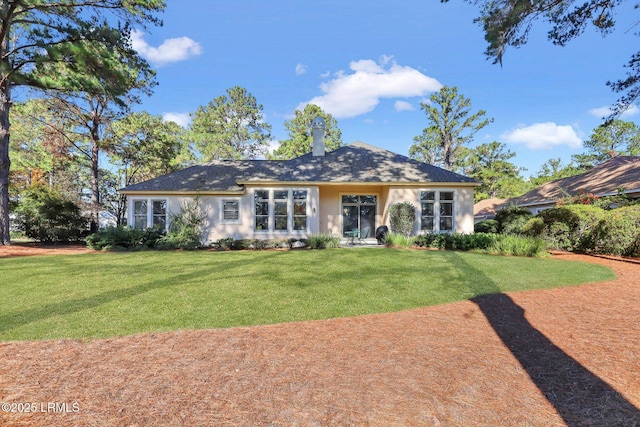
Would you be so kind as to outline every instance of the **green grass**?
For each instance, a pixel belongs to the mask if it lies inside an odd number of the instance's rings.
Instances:
[[[294,251],[184,252],[143,252],[31,257],[0,259],[0,340],[109,337],[152,331],[226,327],[330,318],[400,310],[467,299],[481,294],[562,286],[612,279],[614,275],[610,270],[600,266],[556,260],[492,256],[473,253],[362,248],[357,250],[346,249]]]

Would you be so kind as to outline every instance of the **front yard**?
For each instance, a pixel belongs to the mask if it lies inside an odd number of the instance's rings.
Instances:
[[[614,279],[613,271],[602,266],[551,259],[505,257],[458,252],[374,249],[222,252],[159,252],[109,253],[0,259],[0,299],[3,303],[0,313],[0,340],[26,340],[60,338],[94,338],[173,330],[216,328],[355,316],[363,314],[390,312],[469,299],[482,294],[565,286]]]

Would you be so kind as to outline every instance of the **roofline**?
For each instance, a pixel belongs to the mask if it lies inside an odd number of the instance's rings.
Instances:
[[[191,191],[193,190],[186,191],[172,190],[174,191],[156,190],[118,190],[118,193],[126,195],[170,195],[189,196],[212,195],[241,195],[245,194],[245,190],[239,191]]]
[[[518,205],[523,207],[532,206],[544,205],[551,204],[556,204],[558,199],[545,199],[541,201],[526,203],[517,203]],[[595,194],[596,197],[606,197],[618,195],[620,193],[617,191],[612,191],[608,192],[600,193]],[[625,190],[623,192],[624,194],[635,193],[640,193],[640,188],[635,188],[637,189]]]
[[[384,182],[378,181],[374,182],[366,181],[342,181],[338,182],[316,181],[289,181],[267,180],[262,180],[258,181],[254,180],[238,180],[237,184],[248,186],[263,185],[308,186],[308,185],[323,186],[341,186],[348,185],[371,186],[409,186],[413,187],[420,186],[433,186],[435,185],[447,187],[476,187],[482,185],[480,182],[437,182],[433,181],[421,182]]]

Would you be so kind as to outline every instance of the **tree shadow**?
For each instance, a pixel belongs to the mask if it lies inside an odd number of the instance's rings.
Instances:
[[[500,339],[516,358],[532,380],[569,427],[587,426],[640,426],[640,410],[632,404],[606,382],[587,369],[557,346],[526,319],[524,309],[518,305],[507,294],[497,293],[475,297],[471,300],[479,307]],[[479,281],[491,281],[483,273],[466,264],[462,257],[457,256],[457,261],[474,270],[475,276]]]
[[[169,288],[194,279],[199,279],[206,275],[214,274],[216,279],[220,279],[225,271],[232,271],[236,268],[245,265],[246,261],[242,259],[212,264],[209,271],[201,269],[193,272],[170,275],[166,274],[160,279],[155,279],[130,287],[114,289],[85,297],[65,300],[49,304],[40,305],[29,309],[0,315],[0,332],[5,332],[32,323],[43,321],[49,318],[63,316],[90,309],[116,301],[129,299],[145,293],[162,288]],[[277,256],[277,252],[264,256],[269,259]],[[59,265],[64,260],[57,260]]]

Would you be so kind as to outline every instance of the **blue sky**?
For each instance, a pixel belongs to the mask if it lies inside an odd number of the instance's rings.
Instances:
[[[429,124],[419,105],[442,85],[457,86],[460,93],[471,99],[474,110],[484,109],[495,121],[476,135],[474,145],[495,141],[503,142],[518,155],[511,161],[527,170],[523,175],[535,174],[547,159],[559,157],[567,164],[572,154],[582,152],[582,145],[618,97],[604,83],[625,76],[624,64],[637,49],[639,27],[633,26],[640,16],[631,3],[622,6],[614,33],[604,37],[590,29],[565,47],[556,47],[546,40],[547,29],[541,21],[531,32],[529,43],[520,49],[507,49],[502,68],[484,57],[485,43],[481,28],[472,21],[478,14],[478,8],[458,0],[445,4],[435,1],[398,0],[394,2],[361,1],[225,0],[169,0],[163,18],[165,26],[134,34],[134,48],[156,68],[158,84],[154,93],[137,108],[188,125],[188,115],[236,85],[246,88],[262,105],[266,120],[272,125],[274,144],[288,136],[283,123],[306,103],[314,102],[337,118],[345,144],[360,140],[407,156],[412,140]],[[640,115],[634,108],[622,118],[637,122]]]

